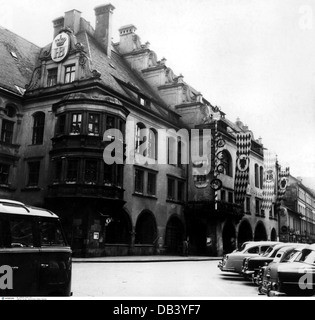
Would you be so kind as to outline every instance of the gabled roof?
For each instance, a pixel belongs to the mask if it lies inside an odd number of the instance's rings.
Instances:
[[[17,87],[24,89],[26,85],[30,82],[40,50],[40,48],[30,42],[10,31],[0,26],[0,86],[16,94],[22,95],[23,94]]]
[[[84,31],[76,35],[77,41],[83,44],[88,55],[91,61],[92,68],[100,72],[102,81],[107,86],[129,99],[139,102],[135,95],[131,94],[130,90],[146,97],[152,101],[155,106],[150,110],[169,120],[169,115],[180,117],[177,113],[169,109],[161,98],[145,81],[137,72],[131,68],[120,54],[113,48],[110,59],[106,54],[104,50],[94,38],[86,32]]]

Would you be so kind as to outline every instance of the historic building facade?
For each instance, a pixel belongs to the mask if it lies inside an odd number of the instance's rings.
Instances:
[[[302,179],[290,177],[289,185],[281,208],[280,219],[280,240],[288,242],[313,243],[315,242],[315,192],[304,185]]]
[[[113,45],[111,23],[115,7],[109,4],[95,8],[96,28],[80,16],[81,12],[73,10],[53,21],[54,32],[52,42],[44,48],[40,48],[5,29],[0,29],[0,198],[9,198],[50,209],[60,216],[69,242],[76,256],[167,254],[181,254],[183,240],[189,239],[192,254],[220,255],[248,240],[277,240],[279,236],[278,215],[274,208],[269,212],[261,211],[265,176],[263,144],[251,133],[248,168],[249,178],[244,201],[240,204],[235,201],[235,184],[238,134],[251,132],[241,121],[231,123],[221,110],[219,119],[214,119],[217,110],[197,91],[186,83],[182,75],[177,76],[166,64],[166,59],[158,60],[155,52],[150,49],[149,43],[142,44],[134,25],[120,27],[120,42]],[[210,154],[196,162],[184,155],[184,149],[189,154],[192,128],[200,133],[211,132],[208,138]],[[220,154],[220,165],[203,174],[197,170],[201,163],[215,164]],[[215,189],[212,183],[216,176],[222,184],[219,189]],[[277,190],[275,186],[271,201],[275,206]],[[115,129],[122,133],[117,138],[111,131]],[[109,149],[115,142],[122,148]],[[113,163],[112,157],[122,160]],[[177,134],[180,129],[188,134]]]

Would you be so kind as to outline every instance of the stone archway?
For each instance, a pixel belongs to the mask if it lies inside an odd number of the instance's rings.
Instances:
[[[172,216],[169,220],[166,227],[165,240],[166,253],[169,254],[181,254],[182,252],[182,246],[184,238],[184,226],[181,220],[176,216]]]
[[[277,241],[277,233],[274,227],[271,232],[271,241]]]
[[[115,214],[106,227],[106,238],[105,243],[108,244],[129,244],[131,243],[131,239],[132,223],[129,215],[123,210],[116,212]]]
[[[225,223],[222,233],[223,243],[223,254],[230,253],[236,249],[236,232],[234,224],[229,220]]]
[[[238,245],[239,247],[245,242],[254,240],[253,239],[253,235],[252,228],[250,224],[247,220],[243,220],[240,225],[239,227],[238,236]]]
[[[254,240],[257,241],[267,241],[268,239],[268,238],[265,226],[264,226],[263,222],[258,222],[256,226],[255,231]]]
[[[135,244],[154,245],[157,235],[157,227],[156,220],[153,214],[149,211],[143,211],[139,216],[136,225],[135,233],[136,232],[135,240]]]

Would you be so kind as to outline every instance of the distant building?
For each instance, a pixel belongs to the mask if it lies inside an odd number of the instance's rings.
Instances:
[[[166,64],[166,59],[158,60],[155,52],[150,49],[149,43],[142,44],[134,25],[120,27],[120,42],[113,45],[111,23],[114,7],[109,4],[95,8],[96,24],[94,29],[76,9],[53,21],[53,38],[46,47],[40,48],[6,29],[0,29],[0,198],[9,198],[50,209],[60,216],[68,239],[76,256],[183,254],[183,242],[189,239],[189,253],[194,254],[221,255],[248,240],[277,240],[279,236],[278,215],[274,208],[269,212],[261,211],[263,198],[263,182],[265,178],[263,144],[251,135],[249,171],[250,175],[244,201],[241,205],[235,201],[235,174],[237,158],[237,134],[251,132],[241,121],[232,124],[221,110],[216,132],[213,117],[216,110],[200,93],[185,82],[182,75],[177,76]],[[182,161],[185,148],[193,143],[190,130],[187,139],[176,134],[180,129],[211,130],[213,142],[217,131],[225,142],[220,148],[223,164],[219,178],[223,184],[217,192],[213,188],[214,171],[196,175],[196,163]],[[103,151],[113,143],[112,135],[103,136],[109,129],[118,129],[122,134],[119,140],[123,147],[115,155],[127,158],[127,162],[111,163],[105,161],[113,155]],[[276,185],[271,195],[273,207],[276,202]]]
[[[302,179],[290,176],[290,182],[281,208],[280,221],[280,240],[290,242],[313,243],[315,242],[315,195],[313,191],[303,184]]]

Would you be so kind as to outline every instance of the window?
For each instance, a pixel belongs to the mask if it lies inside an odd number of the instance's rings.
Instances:
[[[57,183],[61,181],[62,179],[62,160],[57,160],[56,162],[55,160],[54,171],[54,182]]]
[[[70,65],[72,66],[66,66],[65,69],[65,83],[72,83],[75,79],[75,65]]]
[[[73,114],[72,117],[71,130],[71,134],[75,135],[79,135],[81,133],[82,121],[82,114]]]
[[[139,97],[139,101],[142,106],[145,106],[146,102],[144,101],[146,100],[141,97]]]
[[[41,246],[46,247],[58,246],[58,247],[62,246],[66,246],[65,240],[62,233],[60,226],[57,221],[41,220],[39,223],[40,236]]]
[[[224,174],[228,176],[233,177],[233,171],[232,158],[229,152],[225,150],[223,152],[222,163],[224,167]]]
[[[47,87],[51,87],[57,85],[57,78],[58,72],[58,68],[56,68],[48,70],[47,83]]]
[[[183,166],[182,157],[182,146],[183,146],[180,136],[178,139],[177,157],[177,163],[178,167],[182,167]]]
[[[169,137],[167,141],[167,149],[168,147],[167,153],[168,157],[167,160],[169,165],[174,165],[178,164],[177,153],[177,149],[176,151],[177,144],[175,138],[171,137]]]
[[[181,202],[184,202],[185,200],[185,182],[181,181],[178,181],[178,191],[177,189],[178,196],[177,200]]]
[[[112,129],[115,128],[115,117],[111,116],[107,116],[106,119],[106,130]]]
[[[26,217],[11,217],[10,220],[11,245],[11,247],[23,248],[24,247],[34,247],[33,226],[32,220],[30,218]]]
[[[105,164],[104,169],[104,185],[113,185],[114,177],[114,165],[109,165]]]
[[[4,185],[7,186],[9,182],[9,178],[10,166],[5,164],[0,164],[0,185]]]
[[[1,137],[1,141],[5,143],[12,144],[13,138],[14,124],[15,123],[10,121],[4,120],[3,119],[2,126]]]
[[[58,134],[63,134],[65,133],[66,125],[66,115],[60,115],[58,119]]]
[[[40,161],[37,161],[33,162],[29,162],[28,165],[29,170],[28,185],[30,187],[37,187],[39,183],[40,169]]]
[[[168,200],[175,200],[175,179],[169,178],[168,179],[168,189],[167,196]]]
[[[155,196],[156,194],[156,174],[154,173],[149,172],[148,175],[148,179],[147,194],[151,196]]]
[[[11,105],[7,105],[5,109],[5,115],[10,118],[14,118],[16,116],[17,112],[15,107]]]
[[[86,183],[90,183],[95,184],[97,181],[97,169],[98,165],[97,161],[93,160],[88,160],[86,161],[85,172],[85,181]]]
[[[124,170],[124,166],[122,165],[117,165],[117,179],[116,183],[117,187],[118,187],[122,188],[123,186],[123,182]]]
[[[259,254],[259,247],[252,247],[254,248],[250,248],[248,251],[249,254]]]
[[[146,138],[143,130],[147,129],[146,128],[142,123],[138,123],[136,126],[136,142],[135,140],[136,152],[139,153],[140,153],[140,146],[144,143],[146,142]],[[143,156],[147,156],[146,155],[147,150],[143,150]]]
[[[246,197],[245,202],[245,212],[250,213],[251,212],[250,203],[251,199],[248,197]]]
[[[228,201],[229,203],[233,203],[234,201],[234,194],[232,192],[228,192]]]
[[[255,187],[258,188],[260,187],[259,180],[259,167],[256,163],[255,166]]]
[[[34,145],[38,145],[43,144],[44,133],[45,121],[45,114],[41,112],[39,112],[33,116],[34,120],[33,133],[32,144]]]
[[[98,136],[100,133],[100,115],[98,114],[89,114],[88,132],[89,135],[93,135]]]
[[[221,190],[221,201],[226,201],[226,191],[225,190]]]
[[[70,159],[72,160],[68,160],[67,180],[67,182],[74,183],[78,181],[79,163],[79,161],[75,159]]]
[[[138,193],[143,194],[144,192],[144,171],[137,169],[135,171],[135,192]]]
[[[264,173],[264,168],[262,167],[260,167],[260,189],[263,189]]]
[[[256,199],[255,203],[256,207],[255,211],[256,209],[256,215],[259,215],[260,213],[260,200]]]
[[[156,132],[152,129],[150,129],[149,132],[149,137],[148,150],[148,154],[149,158],[157,160],[157,146],[158,142],[157,137],[157,132]]]

